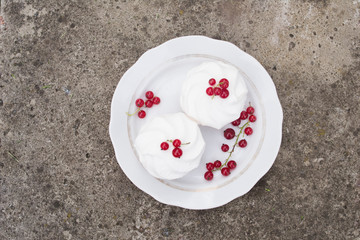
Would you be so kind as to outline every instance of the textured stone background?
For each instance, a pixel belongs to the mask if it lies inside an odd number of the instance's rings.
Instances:
[[[1,0],[0,41],[0,239],[360,239],[360,150],[359,146],[360,124],[360,0],[222,1],[200,1],[62,0],[33,1],[29,0]],[[123,73],[147,50],[175,37],[194,34],[203,35],[232,42],[259,60],[273,78],[284,110],[283,141],[278,157],[271,169],[248,194],[216,209],[204,211],[192,211],[161,204],[141,191],[130,182],[117,164],[108,134],[108,127],[112,94]]]

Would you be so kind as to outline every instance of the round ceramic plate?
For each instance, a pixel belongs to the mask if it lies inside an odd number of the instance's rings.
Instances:
[[[281,144],[283,112],[272,79],[258,61],[229,42],[221,41],[201,36],[188,36],[174,39],[144,53],[138,60],[122,77],[113,96],[111,108],[110,135],[115,151],[117,161],[129,179],[138,187],[162,203],[179,206],[190,209],[208,209],[223,205],[234,199],[247,193],[270,168],[275,160]],[[231,159],[235,160],[238,164],[228,177],[223,177],[219,171],[214,172],[214,178],[211,182],[204,179],[205,168],[206,162],[223,161],[228,157],[228,153],[222,152],[220,148],[223,143],[228,144],[231,149],[236,139],[226,140],[223,136],[223,130],[231,126],[238,133],[240,129],[229,124],[220,130],[200,126],[201,131],[206,143],[206,148],[199,167],[190,172],[182,178],[174,180],[163,180],[152,177],[143,167],[137,157],[133,143],[142,125],[154,116],[164,113],[173,113],[181,111],[179,100],[182,81],[190,69],[206,61],[221,61],[236,67],[243,76],[249,91],[247,102],[255,108],[256,122],[250,124],[255,132],[250,136],[245,136],[248,143],[246,148],[236,147]],[[144,119],[140,119],[136,116],[128,117],[125,112],[136,112],[135,100],[140,97],[144,98],[144,93],[150,89],[161,98],[161,103],[146,110],[147,115]]]

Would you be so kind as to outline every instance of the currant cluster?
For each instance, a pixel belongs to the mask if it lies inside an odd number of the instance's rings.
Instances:
[[[237,145],[241,148],[245,148],[247,145],[246,139],[242,139],[239,141],[241,134],[244,136],[246,135],[248,136],[252,134],[254,130],[250,127],[250,123],[256,122],[256,117],[254,114],[255,110],[253,106],[249,106],[246,110],[241,112],[240,117],[232,122],[231,123],[234,127],[238,126],[240,130],[237,136],[233,128],[228,128],[223,132],[225,139],[230,140],[236,136],[236,140],[233,146],[231,151],[229,153],[229,146],[226,144],[222,144],[221,149],[224,152],[228,152],[229,154],[228,158],[225,161],[223,165],[220,160],[217,160],[213,163],[207,163],[206,166],[207,171],[204,175],[204,178],[209,181],[213,179],[213,172],[221,169],[221,173],[224,177],[230,175],[231,171],[236,168],[237,164],[234,160],[229,160]],[[243,126],[239,127],[242,120],[248,120]]]
[[[206,164],[206,167],[208,171],[204,173],[204,178],[209,181],[213,179],[213,171],[220,170],[222,175],[226,176],[230,175],[230,170],[231,170],[235,169],[237,165],[235,161],[233,160],[228,161],[227,165],[226,166],[222,165],[221,161],[217,160],[213,163],[210,163],[212,162]]]
[[[146,112],[140,108],[144,107],[151,108],[154,104],[157,105],[160,103],[160,98],[156,96],[153,95],[155,94],[151,91],[148,91],[145,93],[146,101],[140,98],[135,101],[135,105],[139,108],[132,114],[127,113],[128,116],[132,116],[136,114],[136,112],[139,118],[143,118],[146,117]]]
[[[206,90],[207,95],[214,97],[215,96],[220,96],[220,97],[225,99],[226,98],[229,96],[229,92],[227,88],[229,87],[229,82],[226,78],[222,78],[219,82],[220,83],[216,84],[216,80],[213,78],[212,77],[209,81],[209,85],[212,87],[208,87]]]
[[[180,158],[182,156],[183,152],[181,148],[180,149],[181,145],[186,145],[190,143],[191,142],[186,143],[182,143],[179,139],[174,139],[176,140],[168,140],[161,143],[160,146],[161,150],[168,150],[169,148],[169,143],[167,142],[173,143],[171,144],[175,147],[174,148],[172,151],[172,155],[176,158]]]

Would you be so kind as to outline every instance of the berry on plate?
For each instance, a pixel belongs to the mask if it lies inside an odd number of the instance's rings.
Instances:
[[[226,176],[230,175],[230,168],[226,167],[223,167],[221,170],[221,174],[224,176]]]
[[[148,99],[152,99],[154,97],[154,93],[151,91],[147,91],[145,94],[146,98]]]
[[[211,171],[207,171],[206,173],[205,171],[204,178],[208,181],[209,181],[213,179],[213,173]]]
[[[229,140],[235,137],[235,131],[231,128],[227,128],[224,132],[224,137]]]

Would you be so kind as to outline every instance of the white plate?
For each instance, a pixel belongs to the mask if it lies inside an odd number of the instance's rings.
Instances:
[[[114,147],[117,160],[127,177],[139,188],[163,203],[190,209],[208,209],[223,205],[234,199],[247,193],[270,168],[275,160],[281,143],[283,112],[272,79],[258,61],[229,42],[221,41],[201,36],[189,36],[173,39],[144,53],[139,59],[122,77],[114,93],[111,107],[110,136]],[[214,172],[214,180],[206,181],[203,176],[206,170],[205,164],[217,160],[223,161],[229,155],[220,150],[221,144],[226,142],[231,148],[236,139],[228,140],[224,139],[222,130],[218,130],[206,127],[200,127],[206,143],[206,150],[199,167],[180,179],[168,181],[154,178],[144,169],[138,160],[132,144],[142,124],[153,116],[163,113],[181,112],[179,101],[181,81],[185,77],[188,70],[205,61],[212,60],[222,61],[235,66],[244,75],[249,91],[248,101],[255,107],[256,122],[251,125],[254,130],[253,135],[246,137],[249,145],[243,149],[237,147],[232,157],[238,164],[236,169],[227,177],[222,176],[219,171]],[[151,90],[161,98],[161,103],[146,111],[147,115],[143,120],[136,117],[128,117],[124,112],[134,112],[136,108],[134,102],[136,98],[143,97],[146,90]],[[223,128],[232,127],[236,132],[240,131],[229,124]]]

